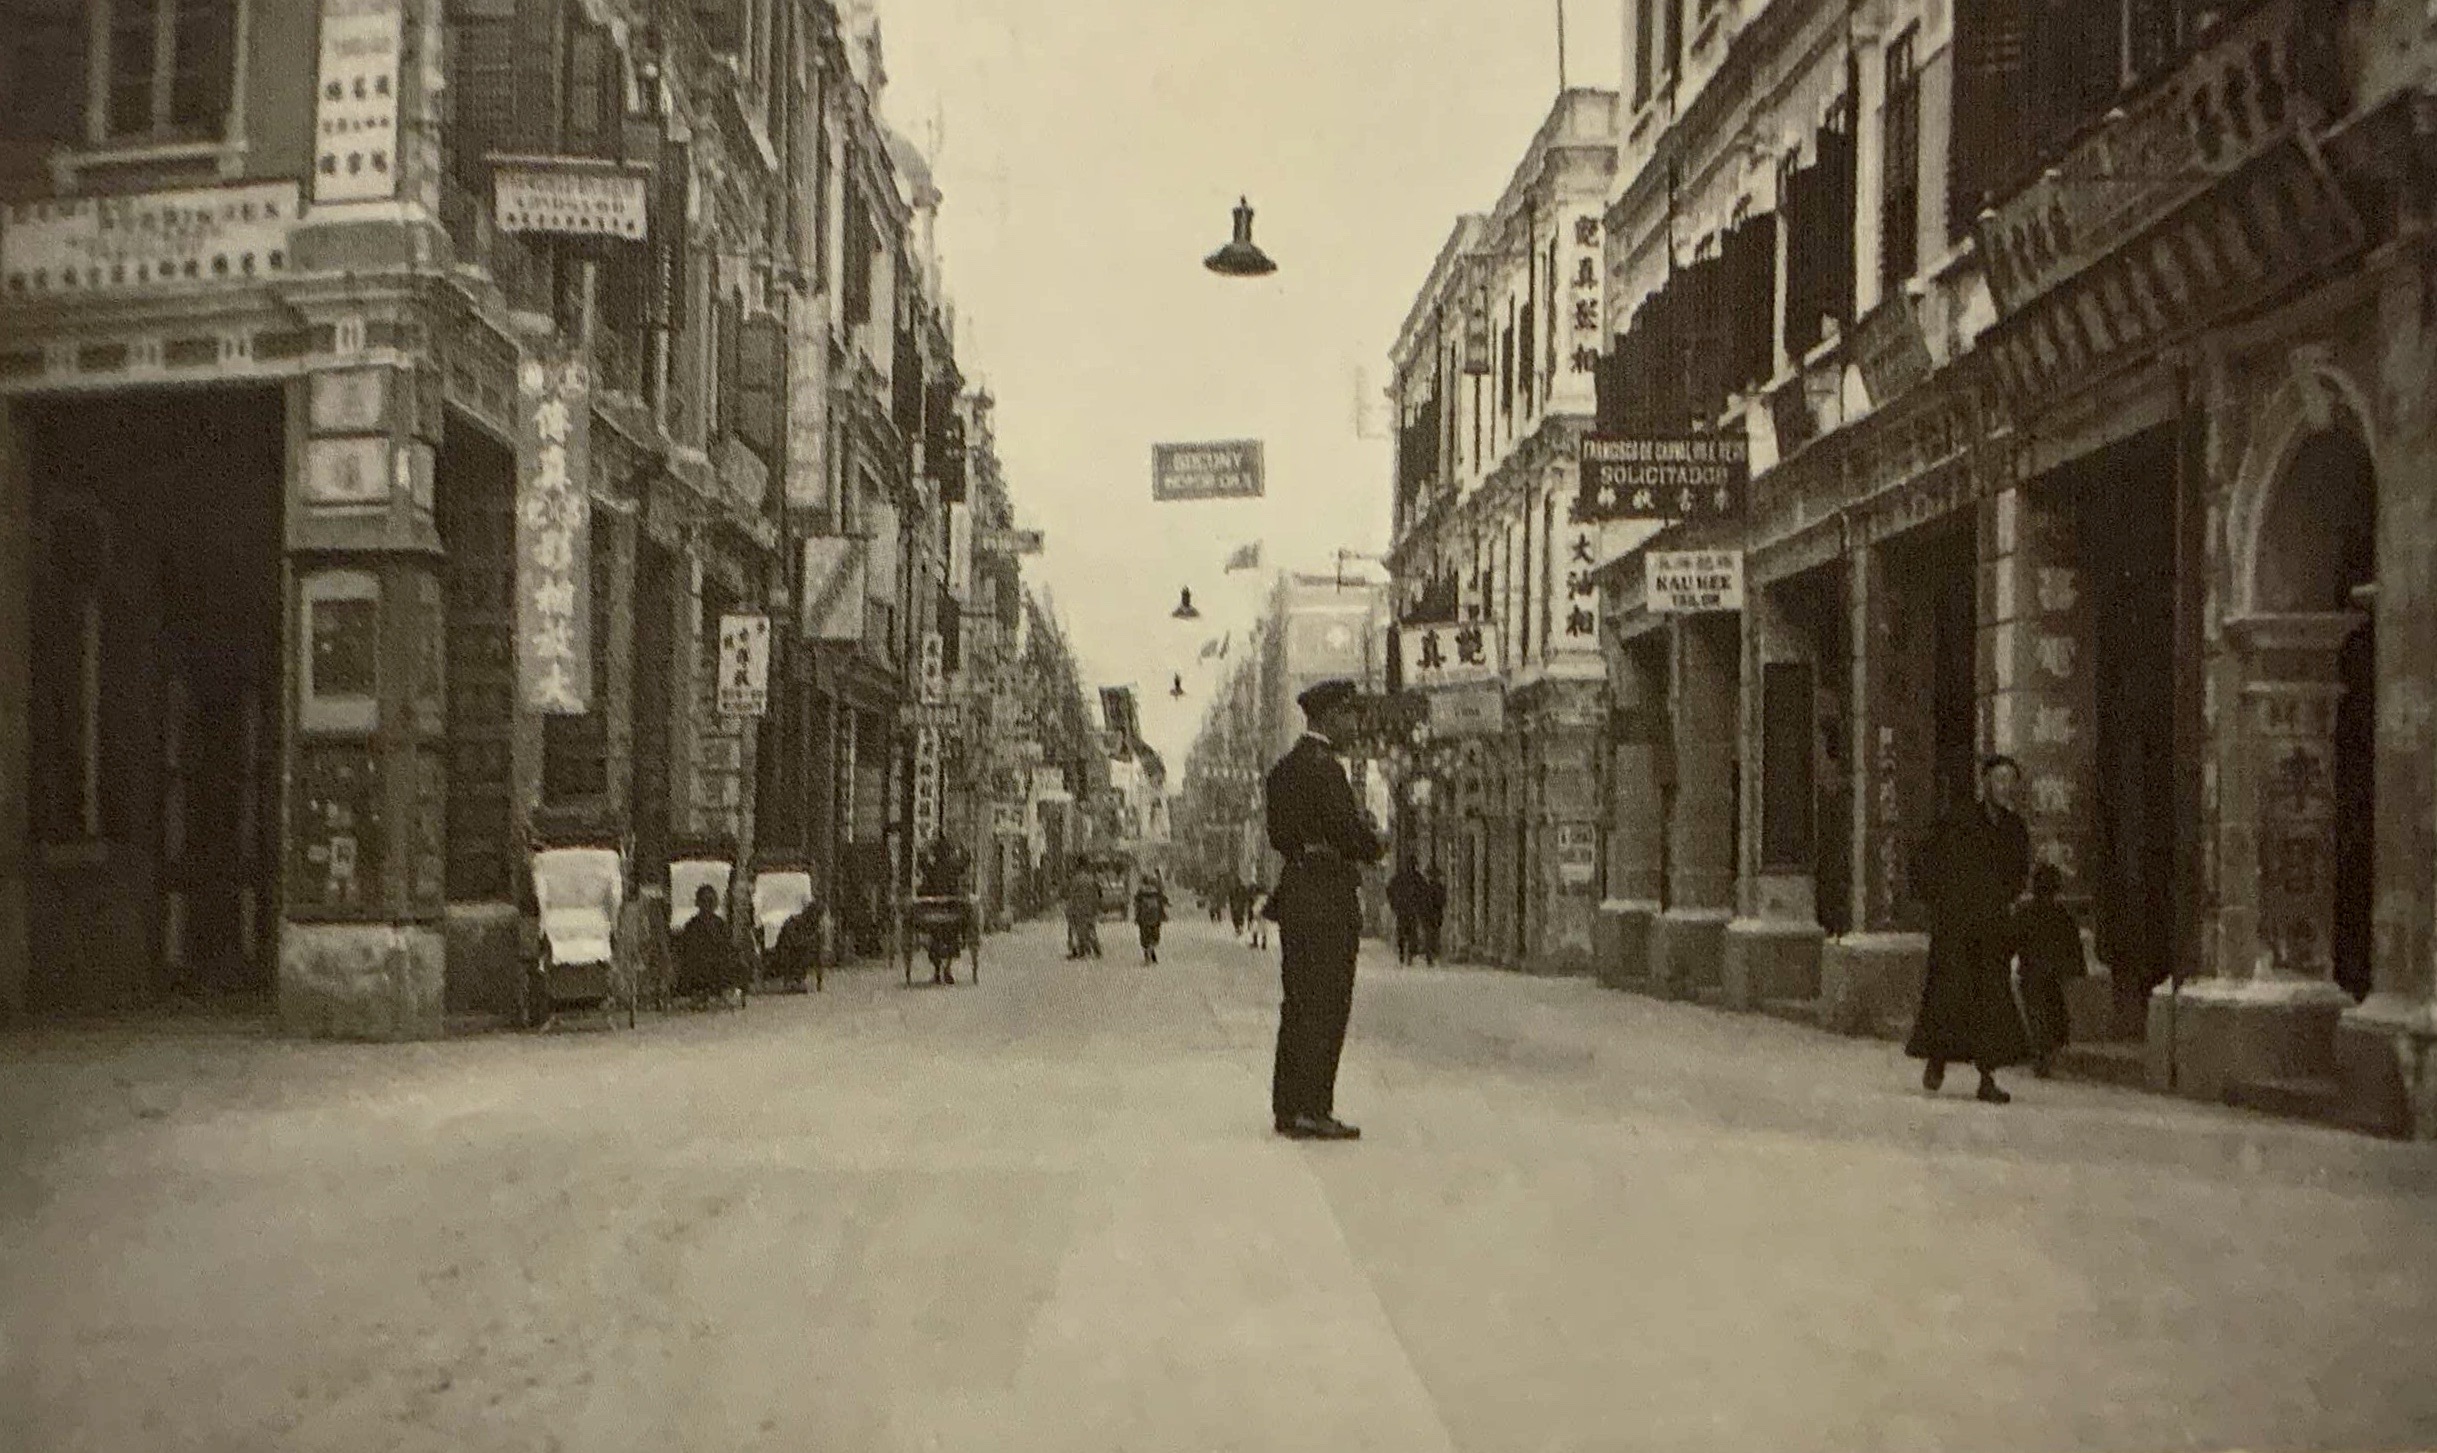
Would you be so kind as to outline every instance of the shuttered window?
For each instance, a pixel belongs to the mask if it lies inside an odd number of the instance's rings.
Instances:
[[[785,343],[779,319],[769,315],[758,315],[743,322],[739,330],[735,380],[726,390],[733,400],[736,419],[734,433],[774,469],[778,468],[783,440],[782,411],[785,380]]]
[[[1890,292],[1914,275],[1918,264],[1920,173],[1920,87],[1915,55],[1918,26],[1909,28],[1888,46],[1886,56],[1886,91],[1883,113],[1883,153],[1881,211],[1881,283]]]

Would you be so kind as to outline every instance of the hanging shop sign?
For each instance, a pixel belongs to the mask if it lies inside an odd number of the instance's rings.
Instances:
[[[645,240],[647,227],[647,175],[640,169],[613,162],[582,158],[494,156],[494,201],[498,227],[505,232],[601,237],[638,242]]]
[[[131,194],[9,203],[0,219],[0,276],[10,297],[122,292],[196,282],[238,281],[280,274],[287,266],[289,241],[301,207],[301,186],[292,180]]]
[[[1044,532],[1038,529],[1022,529],[983,527],[975,531],[973,548],[977,553],[1013,556],[1040,554],[1044,547]]]
[[[910,728],[946,731],[959,729],[962,725],[963,710],[955,703],[943,700],[909,702],[902,705],[899,715],[901,723]]]
[[[1850,352],[1871,400],[1880,403],[1893,399],[1927,378],[1935,368],[1910,297],[1898,291],[1864,316],[1854,330]]]
[[[1570,290],[1565,316],[1568,371],[1578,390],[1587,388],[1598,367],[1602,329],[1602,284],[1600,275],[1602,218],[1595,212],[1584,212],[1571,219],[1567,265],[1567,284]]]
[[[916,843],[927,843],[938,834],[940,820],[941,733],[935,728],[923,728],[916,734],[913,794],[913,816]]]
[[[1560,882],[1567,887],[1586,887],[1595,879],[1597,834],[1595,824],[1584,820],[1556,823],[1556,845]]]
[[[925,705],[945,702],[947,698],[947,685],[945,669],[945,645],[942,633],[935,630],[923,634],[920,651],[920,699]]]
[[[1589,435],[1581,440],[1579,492],[1573,514],[1577,520],[1592,522],[1619,519],[1670,520],[1738,519],[1743,515],[1749,477],[1749,439],[1740,434],[1666,437]]]
[[[1560,539],[1561,549],[1543,552],[1547,575],[1543,597],[1553,603],[1551,625],[1545,648],[1550,655],[1598,653],[1600,593],[1594,574],[1600,559],[1604,532],[1599,524],[1577,521],[1567,524]]]
[[[865,575],[866,541],[847,537],[820,537],[804,540],[800,634],[804,640],[860,642],[865,632],[864,610],[867,593]]]
[[[1432,739],[1443,739],[1498,736],[1504,729],[1504,693],[1502,684],[1494,680],[1485,680],[1429,693],[1429,727]]]
[[[1652,614],[1679,614],[1742,610],[1744,603],[1744,559],[1740,551],[1652,552],[1645,554],[1646,610]]]
[[[1158,501],[1261,497],[1264,493],[1264,456],[1262,443],[1254,439],[1207,443],[1154,445],[1153,496]]]
[[[528,358],[519,371],[520,434],[517,521],[518,676],[526,706],[546,714],[583,714],[588,708],[591,687],[589,495],[583,482],[588,470],[589,385],[585,362],[579,358]]]
[[[770,647],[770,617],[759,614],[723,614],[720,624],[718,710],[723,717],[761,717],[767,712]]]
[[[404,31],[404,0],[322,0],[316,109],[316,157],[312,194],[317,204],[391,199],[397,191],[396,157]]]
[[[1403,684],[1410,689],[1426,690],[1494,679],[1498,676],[1497,639],[1493,623],[1485,618],[1461,621],[1408,623],[1398,628]]]

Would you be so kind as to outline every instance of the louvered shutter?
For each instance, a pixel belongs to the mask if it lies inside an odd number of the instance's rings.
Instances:
[[[1953,135],[1949,153],[1948,228],[1952,240],[1965,235],[2010,171],[2027,119],[2024,115],[2030,0],[1955,0],[1953,51],[1954,60]]]
[[[770,315],[755,315],[737,327],[736,382],[728,392],[735,405],[736,435],[775,469],[778,465],[783,438],[782,407],[785,378],[785,339],[779,319]]]
[[[715,353],[711,385],[713,394],[709,414],[717,433],[739,433],[740,401],[738,389],[741,355],[741,300],[731,293],[715,302]]]
[[[517,0],[516,22],[514,122],[505,148],[521,154],[550,154],[559,143],[561,61],[564,54],[561,41],[561,0]]]

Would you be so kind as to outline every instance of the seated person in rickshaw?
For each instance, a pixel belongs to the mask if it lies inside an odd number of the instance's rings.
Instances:
[[[807,901],[786,920],[770,952],[765,977],[801,985],[808,980],[816,991],[822,987],[823,971],[820,940],[821,906],[817,898]]]
[[[921,861],[919,891],[925,897],[962,897],[969,864],[962,847],[943,833],[934,837],[926,848]]]
[[[715,995],[727,995],[741,1001],[744,989],[741,963],[728,922],[719,912],[720,896],[716,888],[706,883],[696,889],[696,914],[675,936],[672,947],[677,993],[701,1002]]]

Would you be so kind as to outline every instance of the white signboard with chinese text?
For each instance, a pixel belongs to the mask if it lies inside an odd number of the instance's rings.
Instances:
[[[925,727],[916,734],[913,809],[916,842],[926,844],[938,834],[940,819],[941,735],[937,729]]]
[[[1544,555],[1547,576],[1544,587],[1550,606],[1548,637],[1543,646],[1547,655],[1595,654],[1599,648],[1600,591],[1593,576],[1603,551],[1603,527],[1596,523],[1560,523],[1555,548]]]
[[[397,191],[396,160],[404,26],[404,0],[322,0],[316,114],[316,157],[312,194],[317,204],[390,199]]]
[[[1422,690],[1496,679],[1499,673],[1498,641],[1494,623],[1486,619],[1455,622],[1406,624],[1399,628],[1403,685]]]
[[[613,164],[574,158],[497,158],[494,165],[495,209],[500,231],[605,237],[638,242],[646,239],[646,176]]]
[[[1744,602],[1743,555],[1736,551],[1654,552],[1645,554],[1646,610],[1654,614],[1694,613],[1742,610]]]
[[[925,704],[945,702],[946,698],[946,686],[944,640],[940,631],[928,631],[922,637],[920,663],[920,679],[921,699]]]
[[[770,641],[770,621],[765,614],[728,614],[721,617],[718,692],[718,713],[731,717],[759,717],[767,712]]]
[[[519,376],[520,447],[517,510],[518,675],[527,707],[546,714],[581,714],[588,710],[591,685],[589,493],[584,480],[588,461],[589,379],[582,358],[533,358],[522,364]]]
[[[240,283],[282,274],[288,265],[288,245],[301,208],[301,186],[290,180],[123,195],[10,202],[0,214],[0,288],[9,297],[109,293],[198,282]]]
[[[1558,378],[1552,381],[1552,393],[1562,400],[1591,400],[1603,337],[1601,259],[1601,217],[1596,211],[1584,211],[1569,219],[1563,256],[1564,313],[1561,319]]]

